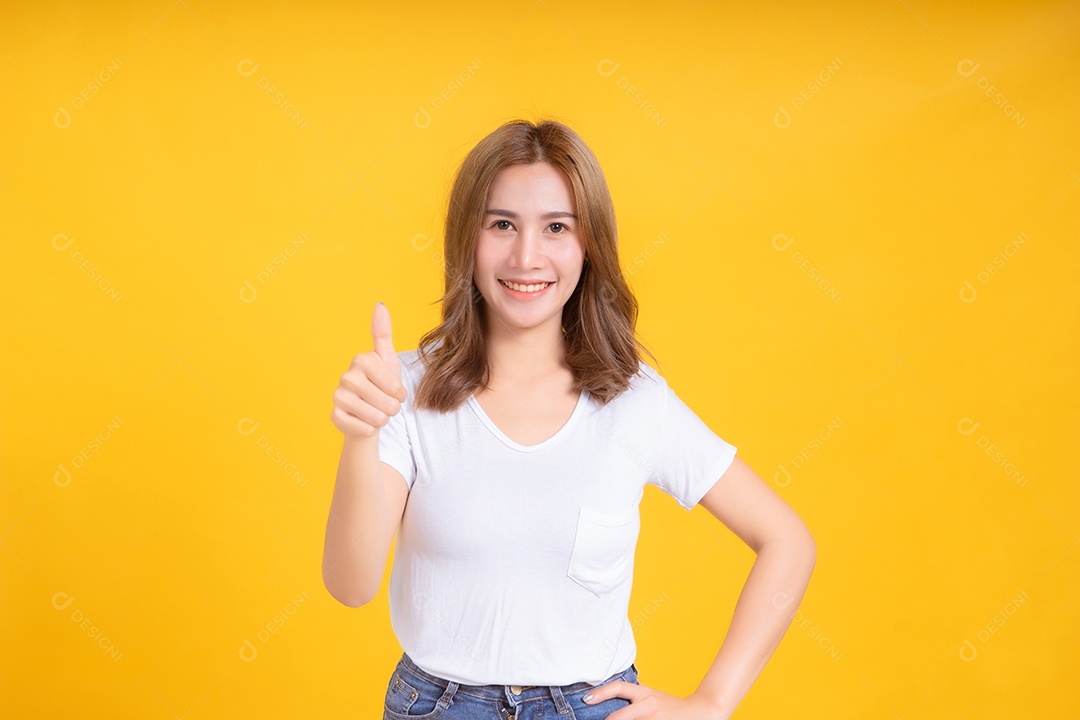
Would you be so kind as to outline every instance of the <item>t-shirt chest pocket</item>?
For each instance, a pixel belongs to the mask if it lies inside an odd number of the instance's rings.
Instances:
[[[640,517],[637,505],[628,509],[615,512],[601,511],[584,506],[580,508],[575,537],[567,571],[568,576],[598,597],[603,597],[623,583],[631,579],[636,542],[640,526]]]

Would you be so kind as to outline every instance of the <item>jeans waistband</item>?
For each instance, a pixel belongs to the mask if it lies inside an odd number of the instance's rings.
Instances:
[[[582,682],[559,686],[513,686],[497,684],[472,685],[453,682],[447,679],[436,676],[420,668],[407,653],[402,653],[401,662],[412,672],[436,684],[444,686],[455,684],[460,691],[464,691],[470,694],[486,697],[504,698],[509,688],[514,688],[517,695],[524,699],[527,689],[539,689],[543,692],[536,694],[546,694],[549,687],[557,687],[562,694],[568,694],[585,691],[594,688],[597,684]],[[611,677],[627,672],[623,670]]]

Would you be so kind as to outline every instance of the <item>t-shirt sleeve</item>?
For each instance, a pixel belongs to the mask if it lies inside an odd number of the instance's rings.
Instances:
[[[683,508],[690,511],[733,463],[738,448],[721,438],[687,406],[665,382],[663,386],[663,396],[660,424],[660,444],[656,463],[649,481],[674,497]]]
[[[409,396],[396,414],[391,415],[387,423],[379,430],[379,459],[395,468],[403,477],[411,491],[416,475],[416,466],[411,439],[408,430],[409,424],[406,416],[412,412],[412,401],[413,389],[407,384],[409,391]]]

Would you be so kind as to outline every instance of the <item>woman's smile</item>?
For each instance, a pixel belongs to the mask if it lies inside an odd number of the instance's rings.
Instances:
[[[499,283],[506,291],[508,295],[516,299],[525,300],[530,300],[538,298],[546,294],[549,289],[555,285],[554,281],[547,282],[521,283],[500,279]]]

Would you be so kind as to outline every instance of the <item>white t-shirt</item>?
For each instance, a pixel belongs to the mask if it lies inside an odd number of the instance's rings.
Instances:
[[[396,543],[389,587],[390,623],[403,650],[425,671],[464,684],[564,685],[584,681],[596,684],[630,666],[637,654],[628,612],[635,550],[640,524],[638,507],[647,482],[659,486],[689,512],[733,462],[737,448],[720,438],[681,401],[654,368],[642,362],[630,388],[604,406],[583,391],[569,420],[549,439],[527,447],[511,440],[488,418],[473,395],[452,412],[416,411],[412,404],[424,369],[416,349],[398,352],[408,398],[379,433],[379,458],[399,471],[411,488]]]

